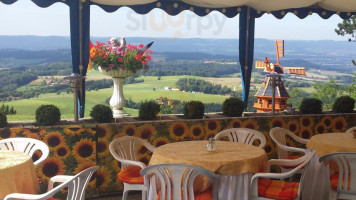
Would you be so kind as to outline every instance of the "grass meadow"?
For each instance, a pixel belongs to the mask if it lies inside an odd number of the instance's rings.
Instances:
[[[204,79],[203,77],[189,76],[162,76],[158,81],[158,77],[150,76],[144,76],[137,79],[144,79],[144,83],[140,83],[124,85],[124,95],[126,100],[130,99],[136,102],[140,102],[146,100],[156,99],[160,97],[164,97],[182,101],[199,100],[205,103],[222,103],[226,98],[225,96],[217,95],[203,94],[164,90],[164,86],[174,87],[177,80],[184,77],[189,78]],[[58,94],[54,93],[49,93],[47,94],[42,94],[37,98],[10,101],[3,104],[13,106],[17,113],[16,115],[8,115],[7,117],[8,121],[22,121],[35,120],[35,110],[41,105],[52,104],[58,107],[61,113],[61,119],[74,119],[74,98],[72,93],[62,93]],[[89,114],[92,108],[97,104],[105,104],[106,99],[111,97],[113,90],[112,88],[108,88],[95,91],[86,91],[85,116],[83,117],[90,117]],[[88,73],[87,80],[96,80],[105,78],[110,79],[111,78],[94,71]],[[123,109],[132,116],[138,116],[138,110],[126,108]],[[35,80],[32,84],[37,84],[40,82]],[[58,79],[63,77],[54,77]]]

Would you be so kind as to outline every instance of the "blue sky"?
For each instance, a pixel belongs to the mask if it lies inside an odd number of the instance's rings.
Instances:
[[[139,15],[128,8],[122,8],[113,13],[107,13],[97,6],[92,6],[91,11],[91,36],[118,37],[122,36],[127,37],[135,36],[142,37],[163,37],[186,38],[238,38],[238,16],[233,18],[227,18],[217,12],[213,12],[207,16],[203,17],[198,17],[193,13],[186,11],[177,16],[172,17],[157,8],[146,15]],[[57,3],[47,8],[42,8],[38,7],[29,0],[21,0],[11,5],[7,5],[0,3],[0,35],[16,35],[65,36],[69,36],[69,9],[65,4]],[[255,38],[294,40],[347,40],[347,37],[342,37],[337,35],[334,30],[338,23],[342,22],[341,17],[334,15],[330,19],[325,20],[314,14],[304,19],[300,19],[290,13],[281,20],[275,18],[271,15],[266,14],[256,20]]]

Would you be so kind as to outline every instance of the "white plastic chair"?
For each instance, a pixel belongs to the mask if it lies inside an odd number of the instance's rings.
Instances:
[[[356,131],[356,126],[355,126],[353,127],[352,127],[346,130],[346,133],[352,133]]]
[[[36,167],[38,165],[42,162],[48,157],[49,153],[49,149],[47,145],[43,142],[42,141],[30,138],[18,137],[15,138],[9,138],[1,140],[0,141],[0,150],[4,150],[17,151],[22,152],[31,156],[31,158],[35,151],[40,150],[42,153],[41,157],[33,163]]]
[[[227,136],[230,142],[237,142],[241,143],[250,144],[252,145],[255,140],[257,140],[261,143],[260,144],[258,147],[262,148],[265,146],[266,142],[266,138],[263,133],[260,132],[256,130],[247,128],[232,128],[228,129],[221,131],[214,136],[215,139],[218,140],[222,137]]]
[[[281,173],[256,173],[256,174],[252,176],[251,181],[251,195],[250,193],[251,200],[257,199],[261,199],[265,200],[268,199],[272,199],[270,198],[264,197],[260,197],[258,194],[258,179],[261,178],[280,179],[284,179],[293,176],[299,170],[304,167],[305,167],[306,170],[310,161],[315,153],[315,151],[307,153],[305,155],[299,158],[294,160],[272,159],[267,162],[267,166],[269,170],[271,165],[286,165],[293,166],[299,164],[297,167],[287,172]],[[304,171],[303,171],[299,184],[296,200],[300,200],[301,189],[305,180],[304,173]]]
[[[328,199],[334,199],[331,197],[337,197],[337,199],[356,199],[356,153],[352,152],[342,152],[340,153],[334,153],[325,155],[320,158],[319,161],[328,164],[330,160],[334,161],[337,163],[339,171],[338,174],[338,181],[336,195],[334,194],[333,190],[330,190],[330,198]]]
[[[145,185],[149,188],[148,195],[151,200],[156,200],[158,196],[157,192],[157,185],[158,183],[160,194],[160,200],[194,200],[194,190],[193,185],[194,181],[197,176],[202,175],[208,178],[210,182],[213,186],[212,191],[212,196],[214,200],[218,199],[217,198],[217,191],[215,186],[214,188],[214,182],[217,176],[212,172],[206,169],[194,166],[189,165],[177,164],[160,164],[156,165],[152,165],[142,169],[140,173],[145,177]]]
[[[68,188],[67,200],[85,200],[85,190],[86,186],[89,182],[91,177],[96,170],[99,169],[99,166],[95,166],[84,170],[78,174],[74,176],[64,175],[58,175],[51,178],[48,185],[48,191],[43,194],[29,194],[13,193],[6,196],[3,200],[14,200],[18,199],[35,200],[46,200],[54,196],[56,193],[65,188]],[[53,188],[54,183],[58,182],[62,183]]]
[[[296,152],[305,154],[305,149],[294,147],[287,146],[286,139],[286,135],[290,136],[293,140],[302,144],[306,144],[309,140],[301,138],[295,135],[295,134],[288,130],[283,128],[277,127],[275,127],[270,130],[269,134],[271,138],[278,146],[278,158],[281,159],[290,159],[288,152]],[[288,167],[285,167],[283,164],[279,167],[281,168],[281,172],[285,172],[290,170],[292,168]],[[301,174],[302,169],[297,173]]]
[[[121,163],[121,170],[125,169],[129,166],[138,166],[142,168],[146,168],[146,165],[138,160],[137,152],[139,145],[142,145],[152,152],[155,150],[155,147],[148,142],[140,138],[132,136],[122,136],[112,141],[109,145],[109,149],[113,157]],[[123,182],[124,186],[123,196],[123,200],[127,200],[128,191],[133,190],[142,190],[142,199],[145,200],[147,193],[147,187],[143,184],[135,184]]]

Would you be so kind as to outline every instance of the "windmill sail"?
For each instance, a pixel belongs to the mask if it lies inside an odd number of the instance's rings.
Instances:
[[[279,58],[284,57],[284,40],[276,40],[275,42],[276,48],[277,62],[278,66],[280,62],[279,63]]]
[[[289,72],[290,74],[305,75],[306,75],[306,72],[304,67],[283,67],[283,68],[285,72]]]

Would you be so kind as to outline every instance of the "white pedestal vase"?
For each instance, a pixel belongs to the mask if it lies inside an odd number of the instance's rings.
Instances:
[[[126,103],[123,92],[123,83],[126,77],[134,76],[137,73],[129,70],[116,69],[112,70],[107,70],[100,68],[99,71],[105,75],[110,76],[111,76],[114,84],[113,93],[113,94],[110,100],[110,104],[112,108],[113,112],[113,117],[116,118],[121,118],[128,115],[123,109]]]

